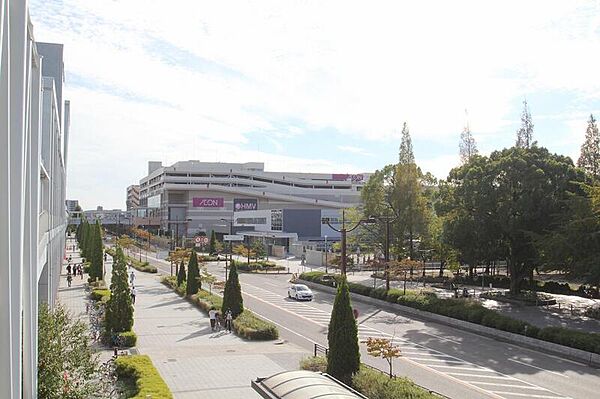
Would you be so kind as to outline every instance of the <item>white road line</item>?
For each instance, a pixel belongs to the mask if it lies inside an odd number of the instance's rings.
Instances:
[[[446,372],[448,374],[456,376],[460,376],[476,378],[484,378],[495,379],[508,380],[512,380],[513,378],[514,377],[506,376],[491,376],[475,374],[463,373]],[[469,381],[469,383],[475,383],[477,382]]]
[[[428,365],[429,367],[438,368],[449,368],[453,370],[464,370],[477,371],[488,372],[490,371],[479,369],[481,368],[467,367],[463,367],[448,365]]]
[[[437,335],[421,331],[420,333],[434,337],[439,339],[449,341],[458,344],[462,344],[464,343],[450,338],[444,337]]]
[[[537,390],[542,390],[547,391],[547,389],[541,387],[535,386],[528,386],[509,384],[505,384],[493,382],[470,382],[477,385],[490,385],[502,387],[516,388],[520,389]]]
[[[534,398],[553,399],[568,399],[568,397],[560,396],[538,395],[519,393],[510,392],[498,391],[489,391],[499,395],[519,396],[523,396],[529,398]]]
[[[417,358],[409,356],[403,356],[405,357],[415,361],[420,361],[427,362],[425,361],[438,362],[452,363],[461,364],[468,364],[468,363],[463,361],[449,360],[438,359],[422,358]]]
[[[544,371],[550,373],[560,376],[564,378],[570,378],[570,377],[563,374],[545,369],[523,362],[519,361],[520,360],[510,359],[510,358],[507,360],[517,363],[533,368]]]

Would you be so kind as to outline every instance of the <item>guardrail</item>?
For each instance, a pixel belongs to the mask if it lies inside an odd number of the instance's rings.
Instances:
[[[314,343],[314,354],[315,358],[318,354],[322,354],[326,356],[328,355],[328,348],[321,345],[317,343]]]

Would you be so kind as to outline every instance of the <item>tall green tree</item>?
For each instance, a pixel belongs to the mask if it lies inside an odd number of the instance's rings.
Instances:
[[[411,164],[415,164],[415,160],[410,132],[408,126],[406,122],[404,122],[402,131],[402,135],[401,142],[399,150],[399,164],[404,165]]]
[[[97,220],[93,227],[91,227],[91,235],[88,246],[89,258],[90,263],[91,261],[90,270],[90,278],[104,280],[103,271],[103,248],[101,228],[100,224]]]
[[[526,99],[523,102],[523,110],[521,116],[521,125],[517,131],[516,147],[523,148],[529,148],[535,144],[533,140],[533,130],[534,126],[529,108]]]
[[[459,148],[459,153],[461,161],[463,164],[468,162],[472,157],[478,154],[477,146],[474,138],[470,130],[470,128],[467,123],[460,137]]]
[[[349,287],[344,276],[338,287],[332,311],[328,329],[328,343],[329,349],[327,357],[327,373],[333,376],[348,385],[351,385],[352,377],[359,370],[360,364],[360,354],[358,342],[358,330],[351,305]]]
[[[584,142],[581,147],[581,153],[577,165],[585,170],[596,180],[600,179],[600,134],[594,117],[591,113],[587,127]]]
[[[214,230],[212,230],[210,239],[209,248],[209,252],[211,255],[215,253],[216,253],[216,235]]]
[[[197,256],[195,249],[192,249],[188,265],[188,269],[186,289],[186,295],[190,296],[196,294],[198,291],[199,287],[198,283],[199,271]]]
[[[222,307],[222,312],[225,312],[230,309],[234,318],[235,318],[244,311],[243,300],[241,292],[241,287],[238,276],[237,269],[235,262],[231,261],[228,279],[225,285]]]
[[[127,268],[124,255],[122,249],[117,246],[115,259],[113,263],[110,289],[112,294],[107,302],[105,320],[106,331],[107,335],[130,331],[133,325],[133,306],[131,301],[130,290],[127,273]]]
[[[181,261],[177,275],[177,285],[180,286],[181,286],[184,281],[186,281],[186,272],[184,262],[182,259]]]
[[[39,306],[37,339],[38,347],[38,366],[37,371],[38,395],[39,399],[82,399],[90,397],[97,392],[97,385],[94,377],[98,370],[98,359],[90,345],[87,327],[82,321],[73,318],[71,314],[59,303],[52,310],[44,303]]]

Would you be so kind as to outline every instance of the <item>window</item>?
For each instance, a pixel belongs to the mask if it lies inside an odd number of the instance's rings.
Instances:
[[[282,231],[283,218],[282,217],[282,210],[271,210],[271,230],[276,231]]]
[[[250,218],[237,218],[236,220],[236,224],[240,224],[259,225],[265,225],[266,223],[266,217],[260,217],[254,218],[248,217]]]

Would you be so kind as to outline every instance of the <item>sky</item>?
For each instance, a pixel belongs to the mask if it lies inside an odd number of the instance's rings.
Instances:
[[[534,140],[554,152],[577,159],[590,113],[600,116],[600,4],[596,1],[384,1],[275,1],[31,0],[29,6],[36,41],[64,43],[65,99],[71,100],[67,198],[79,200],[83,208],[125,208],[126,186],[137,183],[147,173],[147,161],[154,160],[167,164],[190,159],[213,162],[265,162],[265,170],[335,173],[371,172],[397,161],[402,125],[408,122],[417,164],[442,179],[459,163],[458,148],[460,134],[467,122],[482,154],[514,145],[525,98],[534,121]]]

